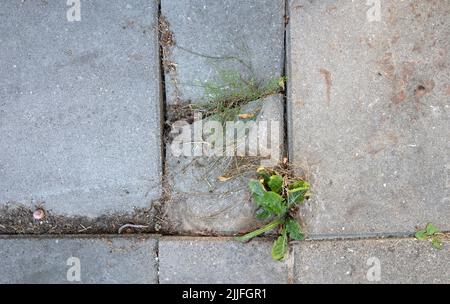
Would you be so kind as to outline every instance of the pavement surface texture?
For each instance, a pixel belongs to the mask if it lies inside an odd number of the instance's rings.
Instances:
[[[371,1],[253,0],[232,1],[173,0],[81,1],[81,7],[61,1],[2,1],[0,7],[0,283],[142,283],[146,284],[203,283],[307,284],[314,283],[450,283],[450,192],[449,134],[450,78],[450,3],[446,0]],[[300,207],[299,219],[308,240],[290,243],[288,254],[282,262],[272,261],[271,249],[277,230],[244,244],[231,237],[248,232],[264,224],[255,218],[255,205],[248,190],[248,182],[259,165],[270,167],[269,160],[279,161],[285,157],[312,184],[311,199]],[[240,103],[232,111],[231,121],[240,122],[233,132],[222,134],[224,123],[217,119],[220,110],[200,119],[197,115],[219,100],[220,94],[237,87],[266,89],[275,82],[275,89]],[[430,240],[416,241],[414,233],[431,222],[441,230],[442,250],[434,249]],[[215,154],[211,148],[232,142],[233,151],[248,146],[243,158]],[[248,155],[259,144],[257,158]],[[269,146],[261,146],[260,139],[270,140]]]
[[[166,154],[166,163],[167,199],[164,205],[163,211],[168,229],[178,233],[203,234],[230,234],[249,231],[257,228],[261,223],[254,217],[255,207],[248,190],[248,179],[254,177],[257,167],[264,163],[264,158],[269,162],[271,158],[276,157],[275,162],[279,162],[284,142],[278,140],[275,153],[268,158],[262,157],[245,158],[199,154],[195,156],[195,152],[201,152],[203,147],[201,138],[195,139],[196,130],[203,130],[211,120],[207,118],[188,125],[183,123],[180,128],[180,138],[176,137],[167,145]],[[254,119],[246,121],[242,120],[242,125],[236,127],[233,131],[235,137],[228,135],[225,127],[218,122],[218,128],[224,131],[219,132],[213,141],[217,142],[224,141],[227,148],[233,144],[238,146],[242,143],[243,147],[257,146],[249,141],[257,137],[251,134],[259,132],[260,137],[267,138],[269,143],[270,138],[283,139],[284,117],[283,97],[279,94],[275,94],[256,101],[241,108],[243,114],[256,113]],[[191,152],[191,156],[179,155],[178,149],[183,149]],[[183,132],[191,136],[183,141]],[[272,137],[271,130],[279,133]],[[266,155],[259,150],[258,155],[262,156]],[[276,124],[278,128],[271,128]],[[267,129],[262,128],[267,125]]]
[[[83,3],[81,22],[69,22],[66,17],[67,7],[65,1],[10,1],[1,3],[0,33],[2,48],[0,55],[0,147],[0,207],[9,202],[31,207],[44,202],[46,208],[56,214],[67,216],[84,216],[93,218],[109,213],[132,213],[134,208],[151,208],[151,202],[161,197],[161,100],[158,39],[156,30],[158,9],[155,1],[138,0],[128,7],[126,3],[112,3],[101,1]]]
[[[166,94],[168,104],[190,101],[195,103],[205,100],[204,86],[208,83],[216,83],[221,81],[220,72],[232,70],[237,71],[248,80],[252,79],[260,83],[265,83],[274,78],[282,76],[284,63],[284,24],[285,0],[245,0],[237,2],[233,0],[218,1],[198,0],[179,1],[161,0],[161,14],[167,23],[166,32],[170,33],[171,39],[164,40],[166,77]]]
[[[450,230],[450,199],[449,118],[450,46],[448,38],[450,34],[450,3],[446,1],[383,1],[379,14],[371,13],[378,8],[367,6],[364,1],[307,1],[295,0],[289,2],[288,76],[289,82],[288,99],[289,145],[292,163],[309,174],[313,194],[312,199],[302,211],[308,232],[315,235],[382,234],[410,233],[428,222],[432,222],[443,230]]]
[[[22,237],[0,237],[0,253],[3,257],[0,262],[0,284],[23,283],[113,283],[164,284],[187,283],[198,284],[221,283],[278,284],[351,283],[366,284],[387,283],[450,283],[450,271],[448,267],[450,260],[449,250],[436,251],[429,243],[410,239],[308,241],[291,244],[291,251],[285,262],[272,261],[270,254],[272,242],[270,238],[263,238],[244,244],[229,238],[203,237],[131,236],[57,237],[34,238]]]
[[[0,284],[41,284],[88,283],[108,283],[112,284],[127,283],[157,283],[157,241],[151,238],[141,237],[127,237],[123,238],[111,236],[89,237],[66,237],[51,238],[26,238],[20,237],[16,238],[4,237],[0,238],[0,253],[2,257],[0,264]]]

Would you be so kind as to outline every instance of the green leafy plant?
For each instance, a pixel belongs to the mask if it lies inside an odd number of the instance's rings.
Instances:
[[[279,234],[272,247],[272,258],[275,260],[283,260],[288,252],[288,246],[289,240],[293,240],[300,241],[306,238],[299,224],[295,219],[299,207],[309,196],[309,192],[310,186],[308,182],[294,177],[287,171],[275,169],[260,168],[258,171],[258,180],[249,180],[249,187],[254,201],[257,207],[256,217],[261,220],[271,221],[261,228],[242,236],[236,238],[236,240],[245,242],[274,229],[278,229]]]
[[[428,223],[426,227],[424,229],[417,231],[415,235],[416,239],[421,240],[430,240],[433,247],[439,250],[443,250],[443,243],[441,239],[441,234],[437,227],[432,224],[433,223]]]

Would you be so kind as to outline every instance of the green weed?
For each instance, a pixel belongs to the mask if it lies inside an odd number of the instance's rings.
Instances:
[[[310,186],[308,182],[294,177],[287,171],[280,168],[272,169],[260,168],[258,171],[258,180],[250,180],[249,185],[253,200],[257,207],[256,215],[259,220],[271,220],[268,224],[259,229],[242,236],[236,238],[236,240],[244,242],[248,241],[255,237],[277,228],[279,234],[272,247],[272,258],[275,260],[282,260],[287,256],[289,240],[301,241],[306,238],[299,224],[295,219],[299,207],[309,196],[309,192]]]
[[[229,121],[234,121],[241,110],[242,106],[248,103],[279,92],[284,90],[286,78],[282,77],[269,80],[267,83],[261,84],[257,82],[254,78],[246,78],[239,72],[235,70],[222,70],[218,72],[217,81],[211,81],[207,82],[203,85],[206,97],[206,102],[193,105],[193,109],[202,112],[204,117],[208,117],[212,116],[216,119],[222,122]]]
[[[443,250],[443,243],[441,239],[441,234],[437,227],[432,224],[433,223],[428,223],[425,229],[417,231],[415,235],[415,237],[419,240],[430,240],[433,247],[439,250]]]

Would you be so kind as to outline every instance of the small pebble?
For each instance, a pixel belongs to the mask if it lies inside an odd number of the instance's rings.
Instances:
[[[33,213],[33,218],[36,220],[41,220],[45,217],[45,213],[43,209],[36,209]]]

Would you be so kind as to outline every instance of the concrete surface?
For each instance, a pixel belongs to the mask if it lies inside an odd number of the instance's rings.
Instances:
[[[157,5],[155,1],[135,0],[126,2],[82,1],[80,22],[68,22],[66,1],[3,1],[0,7],[0,104],[0,203],[13,202],[29,205],[45,201],[45,207],[57,214],[94,217],[111,212],[132,212],[134,207],[149,208],[152,200],[158,199],[161,193],[160,80],[156,25],[157,19]]]
[[[167,145],[166,154],[166,178],[168,187],[167,200],[164,205],[164,215],[170,229],[179,233],[204,234],[209,233],[230,234],[249,231],[260,226],[261,222],[255,219],[255,205],[250,196],[248,189],[248,179],[254,176],[256,169],[261,162],[257,162],[253,169],[248,169],[237,175],[234,164],[236,160],[230,157],[208,156],[190,156],[176,155],[176,150],[171,146],[178,146],[180,142],[175,136],[174,141]],[[284,124],[283,115],[283,100],[281,95],[272,95],[248,105],[253,110],[241,108],[241,113],[253,113],[254,109],[262,109],[256,119],[257,125],[264,120],[271,129],[272,123],[278,122],[280,133],[273,139],[279,139],[279,157],[273,156],[277,164],[281,156],[284,142],[283,137]],[[245,144],[245,139],[252,139],[248,143],[248,147],[258,147],[254,141],[255,137],[251,127],[247,136],[244,132],[236,132],[239,143]],[[193,153],[202,148],[201,139],[187,139],[188,146]],[[229,180],[221,181],[217,178],[225,175],[230,167],[235,177]],[[196,123],[200,131],[202,127],[198,121],[190,125],[186,125],[188,134],[192,134]],[[202,121],[203,127],[209,121],[208,117]],[[269,132],[265,132],[265,137],[270,139]],[[230,142],[227,137],[226,142]]]
[[[225,284],[229,283],[252,284],[276,284],[287,283],[288,278],[287,263],[273,261],[271,257],[271,242],[261,241],[253,241],[247,244],[236,242],[229,239],[200,238],[162,238],[159,243],[160,271],[160,284],[186,283],[197,284]]]
[[[77,262],[82,283],[450,283],[450,259],[448,238],[440,252],[428,242],[411,239],[357,239],[368,235],[409,234],[431,221],[442,230],[450,230],[449,106],[450,94],[450,5],[448,1],[382,1],[380,14],[364,1],[330,0],[325,1],[289,0],[288,73],[289,154],[295,166],[305,171],[313,187],[311,200],[302,209],[303,228],[315,241],[295,242],[288,259],[282,263],[271,260],[271,239],[258,239],[244,245],[229,238],[76,236],[0,237],[0,283],[77,283]],[[135,0],[122,4],[103,1],[82,2],[80,22],[67,22],[65,1],[11,1],[0,4],[0,130],[0,207],[17,203],[32,207],[40,202],[55,215],[97,217],[106,213],[131,213],[134,207],[149,208],[161,195],[161,85],[157,39],[157,1]],[[167,103],[204,101],[203,83],[217,80],[217,71],[232,68],[263,83],[282,74],[284,54],[284,0],[207,1],[203,0],[175,1],[161,0],[162,12],[169,22],[176,45],[165,45]],[[254,218],[254,206],[247,189],[247,177],[220,182],[228,160],[215,157],[177,157],[166,146],[167,186],[161,222],[164,232],[231,235],[246,232],[262,225]],[[259,120],[284,121],[281,96],[271,96],[265,102],[255,101],[241,112],[264,103]],[[45,221],[33,221],[30,211],[26,220],[12,217],[21,226],[44,225]],[[354,240],[339,240],[344,235]]]
[[[226,69],[234,69],[263,83],[273,78],[277,78],[282,75],[284,60],[284,0],[245,0],[237,2],[233,0],[218,1],[198,0],[179,1],[161,0],[161,7],[162,15],[166,17],[170,25],[170,29],[174,36],[175,46],[170,48],[170,54],[166,59],[174,69],[170,72],[166,71],[166,90],[168,103],[172,104],[179,100],[197,102],[205,98],[203,86],[206,81],[217,82],[217,72]]]
[[[248,243],[237,242],[230,238],[196,237],[158,237],[130,236],[118,237],[102,235],[89,237],[0,237],[0,284],[21,283],[159,283],[163,284],[186,283],[192,284],[245,283],[261,284],[272,283],[276,284],[295,283],[305,284],[318,283],[355,283],[366,284],[383,283],[387,284],[398,283],[437,283],[450,284],[450,257],[448,240],[444,242],[444,249],[440,251],[433,248],[430,242],[411,239],[397,239],[335,240],[295,242],[291,244],[291,252],[286,260],[282,262],[273,261],[271,257],[272,238],[256,239]],[[74,280],[79,272],[79,281]]]
[[[353,283],[368,284],[374,283],[391,284],[414,284],[431,283],[450,284],[450,251],[448,242],[441,251],[432,248],[430,242],[410,239],[387,239],[385,240],[361,240],[302,242],[294,247],[295,257],[294,275],[296,283],[303,283],[312,284],[316,283],[331,284],[349,284]]]
[[[1,237],[0,242],[0,284],[21,283],[32,283],[36,284],[49,283],[53,284],[78,283],[157,283],[157,277],[156,240],[142,237],[126,237],[122,238],[114,237],[80,238],[13,238]],[[78,268],[80,281],[69,281],[77,278]]]
[[[411,233],[431,221],[442,230],[450,230],[450,193],[449,131],[450,71],[450,3],[446,1],[382,1],[380,21],[370,22],[374,6],[367,6],[365,1],[312,1],[294,0],[289,2],[290,20],[288,45],[289,115],[289,138],[291,161],[309,173],[313,191],[312,199],[303,210],[307,233],[317,235]]]

